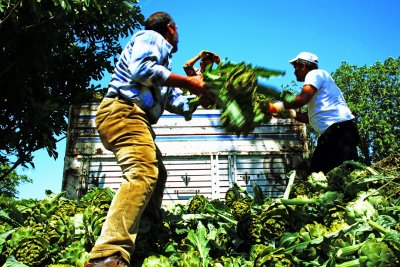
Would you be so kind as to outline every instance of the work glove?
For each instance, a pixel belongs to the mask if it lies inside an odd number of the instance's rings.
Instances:
[[[276,114],[275,117],[284,118],[295,118],[297,113],[294,109],[285,109],[284,104],[282,101],[278,101],[280,102],[277,102],[269,104],[268,111],[269,113]]]
[[[284,103],[281,101],[277,101],[279,102],[271,103],[270,103],[268,108],[268,112],[273,114],[277,114],[282,112],[285,111]]]

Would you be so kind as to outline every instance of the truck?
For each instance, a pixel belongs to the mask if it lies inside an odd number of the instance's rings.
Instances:
[[[302,167],[307,150],[306,133],[306,126],[291,119],[274,118],[268,123],[262,124],[246,136],[239,136],[226,132],[220,121],[221,111],[217,109],[205,109],[199,108],[194,112],[191,120],[187,121],[181,116],[166,111],[153,127],[156,134],[155,142],[163,154],[163,160],[168,173],[168,177],[164,193],[163,206],[172,203],[184,203],[193,196],[199,194],[204,195],[208,200],[217,199],[224,200],[226,191],[235,183],[253,194],[254,185],[258,186],[266,197],[276,198],[283,195],[289,180],[288,173]],[[70,107],[69,116],[62,188],[71,199],[78,199],[94,187],[118,189],[122,180],[122,172],[116,161],[112,152],[105,149],[101,142],[95,126],[95,114],[99,104],[94,102]]]

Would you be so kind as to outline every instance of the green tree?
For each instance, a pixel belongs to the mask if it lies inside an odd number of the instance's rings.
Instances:
[[[2,93],[0,102],[0,163],[12,165],[9,171],[0,173],[0,180],[19,165],[34,167],[32,153],[44,147],[52,157],[57,158],[56,145],[57,139],[65,136],[69,105],[89,101],[101,87],[92,85],[94,81],[100,81],[105,71],[111,72],[114,59],[121,49],[119,42],[121,37],[126,37],[143,24],[144,19],[136,0],[113,1],[108,0],[0,0],[0,86]],[[10,157],[16,157],[15,162],[11,162]]]
[[[32,183],[32,179],[25,175],[20,175],[14,170],[13,170],[2,180],[0,180],[0,196],[10,198],[14,198],[18,196],[19,192],[17,189],[18,186],[24,183]],[[1,164],[0,167],[1,172],[9,172],[10,168],[10,166]]]
[[[362,156],[366,163],[369,164],[399,152],[400,144],[400,116],[399,112],[400,104],[400,56],[396,59],[390,57],[383,62],[377,62],[369,67],[365,66],[359,67],[350,65],[345,62],[333,73],[333,77],[338,85],[342,90],[350,108],[355,115],[358,124],[361,137],[361,148]]]

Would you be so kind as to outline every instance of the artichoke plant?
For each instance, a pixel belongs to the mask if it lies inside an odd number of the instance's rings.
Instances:
[[[32,267],[39,267],[43,266],[45,262],[49,259],[51,251],[51,247],[50,242],[46,239],[42,237],[36,236],[38,237],[34,237],[26,238],[20,241],[17,246],[15,246],[11,252],[12,255],[14,255],[17,261]]]
[[[400,175],[392,168],[386,173],[383,164],[379,165],[379,173],[374,170],[373,166],[367,167],[354,162],[347,162],[326,175],[308,177],[301,181],[296,181],[289,197],[266,198],[255,185],[253,195],[236,184],[232,185],[224,199],[209,200],[204,196],[196,195],[186,203],[173,203],[163,208],[163,223],[157,224],[147,215],[142,216],[131,267],[148,266],[238,266],[242,267],[265,266],[334,266],[342,267],[357,266],[400,266]],[[90,191],[79,200],[67,200],[60,194],[50,194],[42,201],[10,200],[0,204],[0,266],[81,267],[88,258],[90,250],[98,237],[113,195],[113,190],[96,188]],[[334,176],[339,182],[331,181]]]

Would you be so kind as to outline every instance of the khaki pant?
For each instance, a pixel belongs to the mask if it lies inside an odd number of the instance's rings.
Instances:
[[[111,256],[119,253],[128,263],[133,252],[141,216],[145,210],[156,221],[161,221],[161,205],[167,174],[166,170],[161,158],[161,153],[154,142],[155,134],[148,122],[146,114],[137,106],[118,99],[105,98],[100,105],[96,115],[96,126],[103,144],[109,150],[113,152],[122,171],[123,180],[113,199],[100,235],[90,254],[91,259]]]

